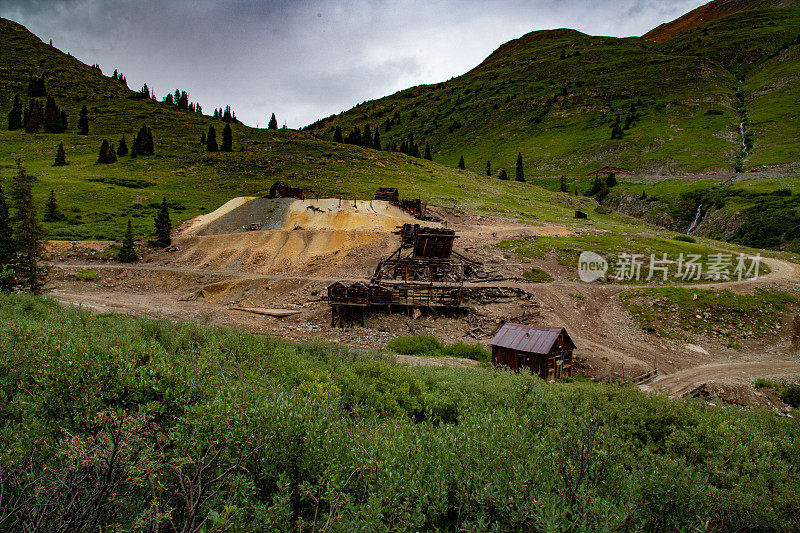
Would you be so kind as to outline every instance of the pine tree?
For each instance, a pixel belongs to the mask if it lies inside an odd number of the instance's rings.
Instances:
[[[32,191],[32,183],[36,179],[29,178],[24,168],[18,161],[18,173],[12,184],[12,203],[15,210],[15,215],[12,221],[13,229],[13,240],[16,251],[15,269],[17,282],[22,288],[35,294],[39,294],[46,281],[46,268],[40,264],[44,256],[44,232],[38,221]]]
[[[275,114],[273,112],[272,114],[268,124],[268,129],[277,129],[278,126]]]
[[[154,141],[151,129],[144,123],[138,137],[140,142],[140,146],[139,155],[154,155]]]
[[[15,96],[12,108],[8,116],[8,130],[11,131],[21,129],[23,124],[22,120],[23,112],[23,107],[19,96]]]
[[[134,158],[138,156],[138,146],[139,144],[138,139],[138,135],[134,134],[133,142],[132,142],[130,154],[131,158]]]
[[[221,151],[228,152],[232,152],[232,133],[231,128],[229,123],[226,123],[225,127],[222,133],[222,142],[220,148]]]
[[[492,176],[492,172],[491,163],[488,159],[487,161],[486,166],[486,176],[490,177]]]
[[[462,170],[465,170],[465,162],[463,156],[461,156],[458,164],[458,168]]]
[[[171,243],[171,223],[168,206],[166,198],[163,198],[160,208],[155,218],[154,225],[156,241],[156,245],[160,247],[168,247]]]
[[[78,135],[88,135],[89,133],[88,108],[83,104],[79,115],[78,126]]]
[[[576,184],[574,191],[574,195],[577,196],[579,195],[579,193],[577,185]]]
[[[107,140],[103,140],[96,163],[100,164],[104,164],[108,162],[108,156],[109,144]]]
[[[518,153],[516,164],[515,173],[515,180],[519,182],[525,182],[524,173],[523,161],[521,153]]]
[[[57,152],[53,166],[66,166],[67,164],[65,152],[63,145],[61,141],[57,148]]]
[[[31,133],[38,133],[41,127],[42,113],[40,102],[36,99],[31,100],[26,114],[25,125],[26,132]]]
[[[363,131],[362,140],[362,146],[372,148],[373,144],[372,134],[370,124],[366,124]]]
[[[117,162],[117,155],[113,144],[110,144],[109,146],[107,160],[106,162],[110,164],[113,163]]]
[[[214,126],[210,125],[207,137],[206,147],[207,151],[211,152],[215,152],[218,150],[218,146],[216,138],[216,132]]]
[[[432,161],[432,157],[429,143],[427,142],[426,142],[424,155],[424,159],[431,161]]]
[[[563,192],[567,192],[567,188],[565,176],[562,175],[560,178],[560,191]]]
[[[501,169],[498,176],[498,179],[503,180],[507,180],[509,179],[507,173],[505,169]]]
[[[376,127],[373,137],[373,139],[372,148],[379,151],[382,149],[381,140],[380,136],[379,129],[380,128]]]
[[[9,218],[9,212],[2,186],[0,184],[0,292],[10,292],[14,287],[13,265],[15,254],[15,249],[13,240],[11,222]]]
[[[118,156],[123,157],[125,157],[128,153],[128,149],[126,141],[125,134],[124,133],[121,139],[120,139],[118,147],[116,152]]]
[[[62,112],[56,104],[54,99],[48,95],[44,109],[44,115],[43,122],[46,133],[62,133],[65,131],[64,124],[66,118],[65,113],[62,117]]]
[[[647,200],[647,195],[645,190],[643,190],[641,196],[640,195],[640,200]]]
[[[59,211],[54,191],[55,190],[51,190],[48,200],[45,205],[45,210],[43,220],[46,222],[57,222],[65,219],[65,216]]]
[[[135,243],[132,228],[131,221],[129,218],[126,232],[122,242],[122,244],[117,256],[118,261],[128,263],[138,260],[138,256],[135,250]]]
[[[203,146],[207,145],[206,144],[206,136],[205,131],[203,131],[201,132],[200,143]]]
[[[333,142],[343,143],[344,141],[342,132],[341,128],[338,124],[335,128],[333,136]]]

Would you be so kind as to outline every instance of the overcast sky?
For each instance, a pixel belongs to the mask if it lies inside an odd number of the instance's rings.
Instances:
[[[98,63],[107,75],[116,68],[125,74],[131,88],[138,89],[145,82],[161,97],[177,88],[188,91],[191,101],[199,101],[206,113],[230,104],[239,119],[251,126],[265,126],[272,111],[290,127],[299,127],[364,101],[377,98],[414,85],[442,81],[469,71],[501,44],[534,30],[568,27],[593,35],[635,36],[706,3],[702,0],[419,0],[277,1],[237,0],[223,1],[117,0],[0,0],[0,16],[21,23],[46,42],[51,38],[55,46],[89,64]]]

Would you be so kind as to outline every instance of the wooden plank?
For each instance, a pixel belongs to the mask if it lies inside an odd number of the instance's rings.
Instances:
[[[284,317],[293,315],[301,313],[301,310],[285,309],[278,309],[258,308],[236,307],[232,307],[229,309],[240,311],[269,316],[278,317]]]

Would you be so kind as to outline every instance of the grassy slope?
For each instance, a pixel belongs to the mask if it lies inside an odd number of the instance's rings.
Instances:
[[[481,173],[490,159],[495,169],[512,169],[517,151],[522,152],[529,174],[584,173],[608,164],[645,171],[729,169],[738,149],[737,127],[740,119],[736,104],[737,75],[743,75],[797,35],[800,12],[796,7],[789,9],[754,9],[723,17],[659,45],[638,38],[620,39],[587,36],[570,30],[533,32],[502,46],[476,68],[466,74],[443,83],[412,88],[381,99],[361,104],[345,113],[311,126],[311,130],[329,139],[335,126],[340,124],[346,134],[354,125],[379,124],[399,111],[402,122],[381,133],[383,140],[402,140],[412,133],[417,141],[432,143],[435,159],[454,166],[463,154],[468,168]],[[787,145],[779,136],[757,135],[757,153],[761,155],[745,165],[800,161],[800,147]],[[609,127],[618,113],[624,119],[630,104],[641,98],[640,119],[621,141],[611,141]],[[767,116],[757,120],[773,120],[782,125],[784,118],[796,116],[800,105],[790,100],[781,114],[772,114],[767,105],[761,106]],[[559,60],[563,49],[568,58]]]

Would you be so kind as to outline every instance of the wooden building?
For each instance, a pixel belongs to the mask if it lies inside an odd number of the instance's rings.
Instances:
[[[506,323],[495,336],[490,343],[492,351],[492,364],[497,367],[507,367],[515,371],[519,371],[524,368],[546,380],[557,380],[564,376],[572,376],[573,352],[575,345],[563,327],[541,327],[526,325]]]
[[[373,196],[373,200],[379,200],[386,201],[394,205],[398,205],[400,201],[399,192],[397,188],[378,188]]]

